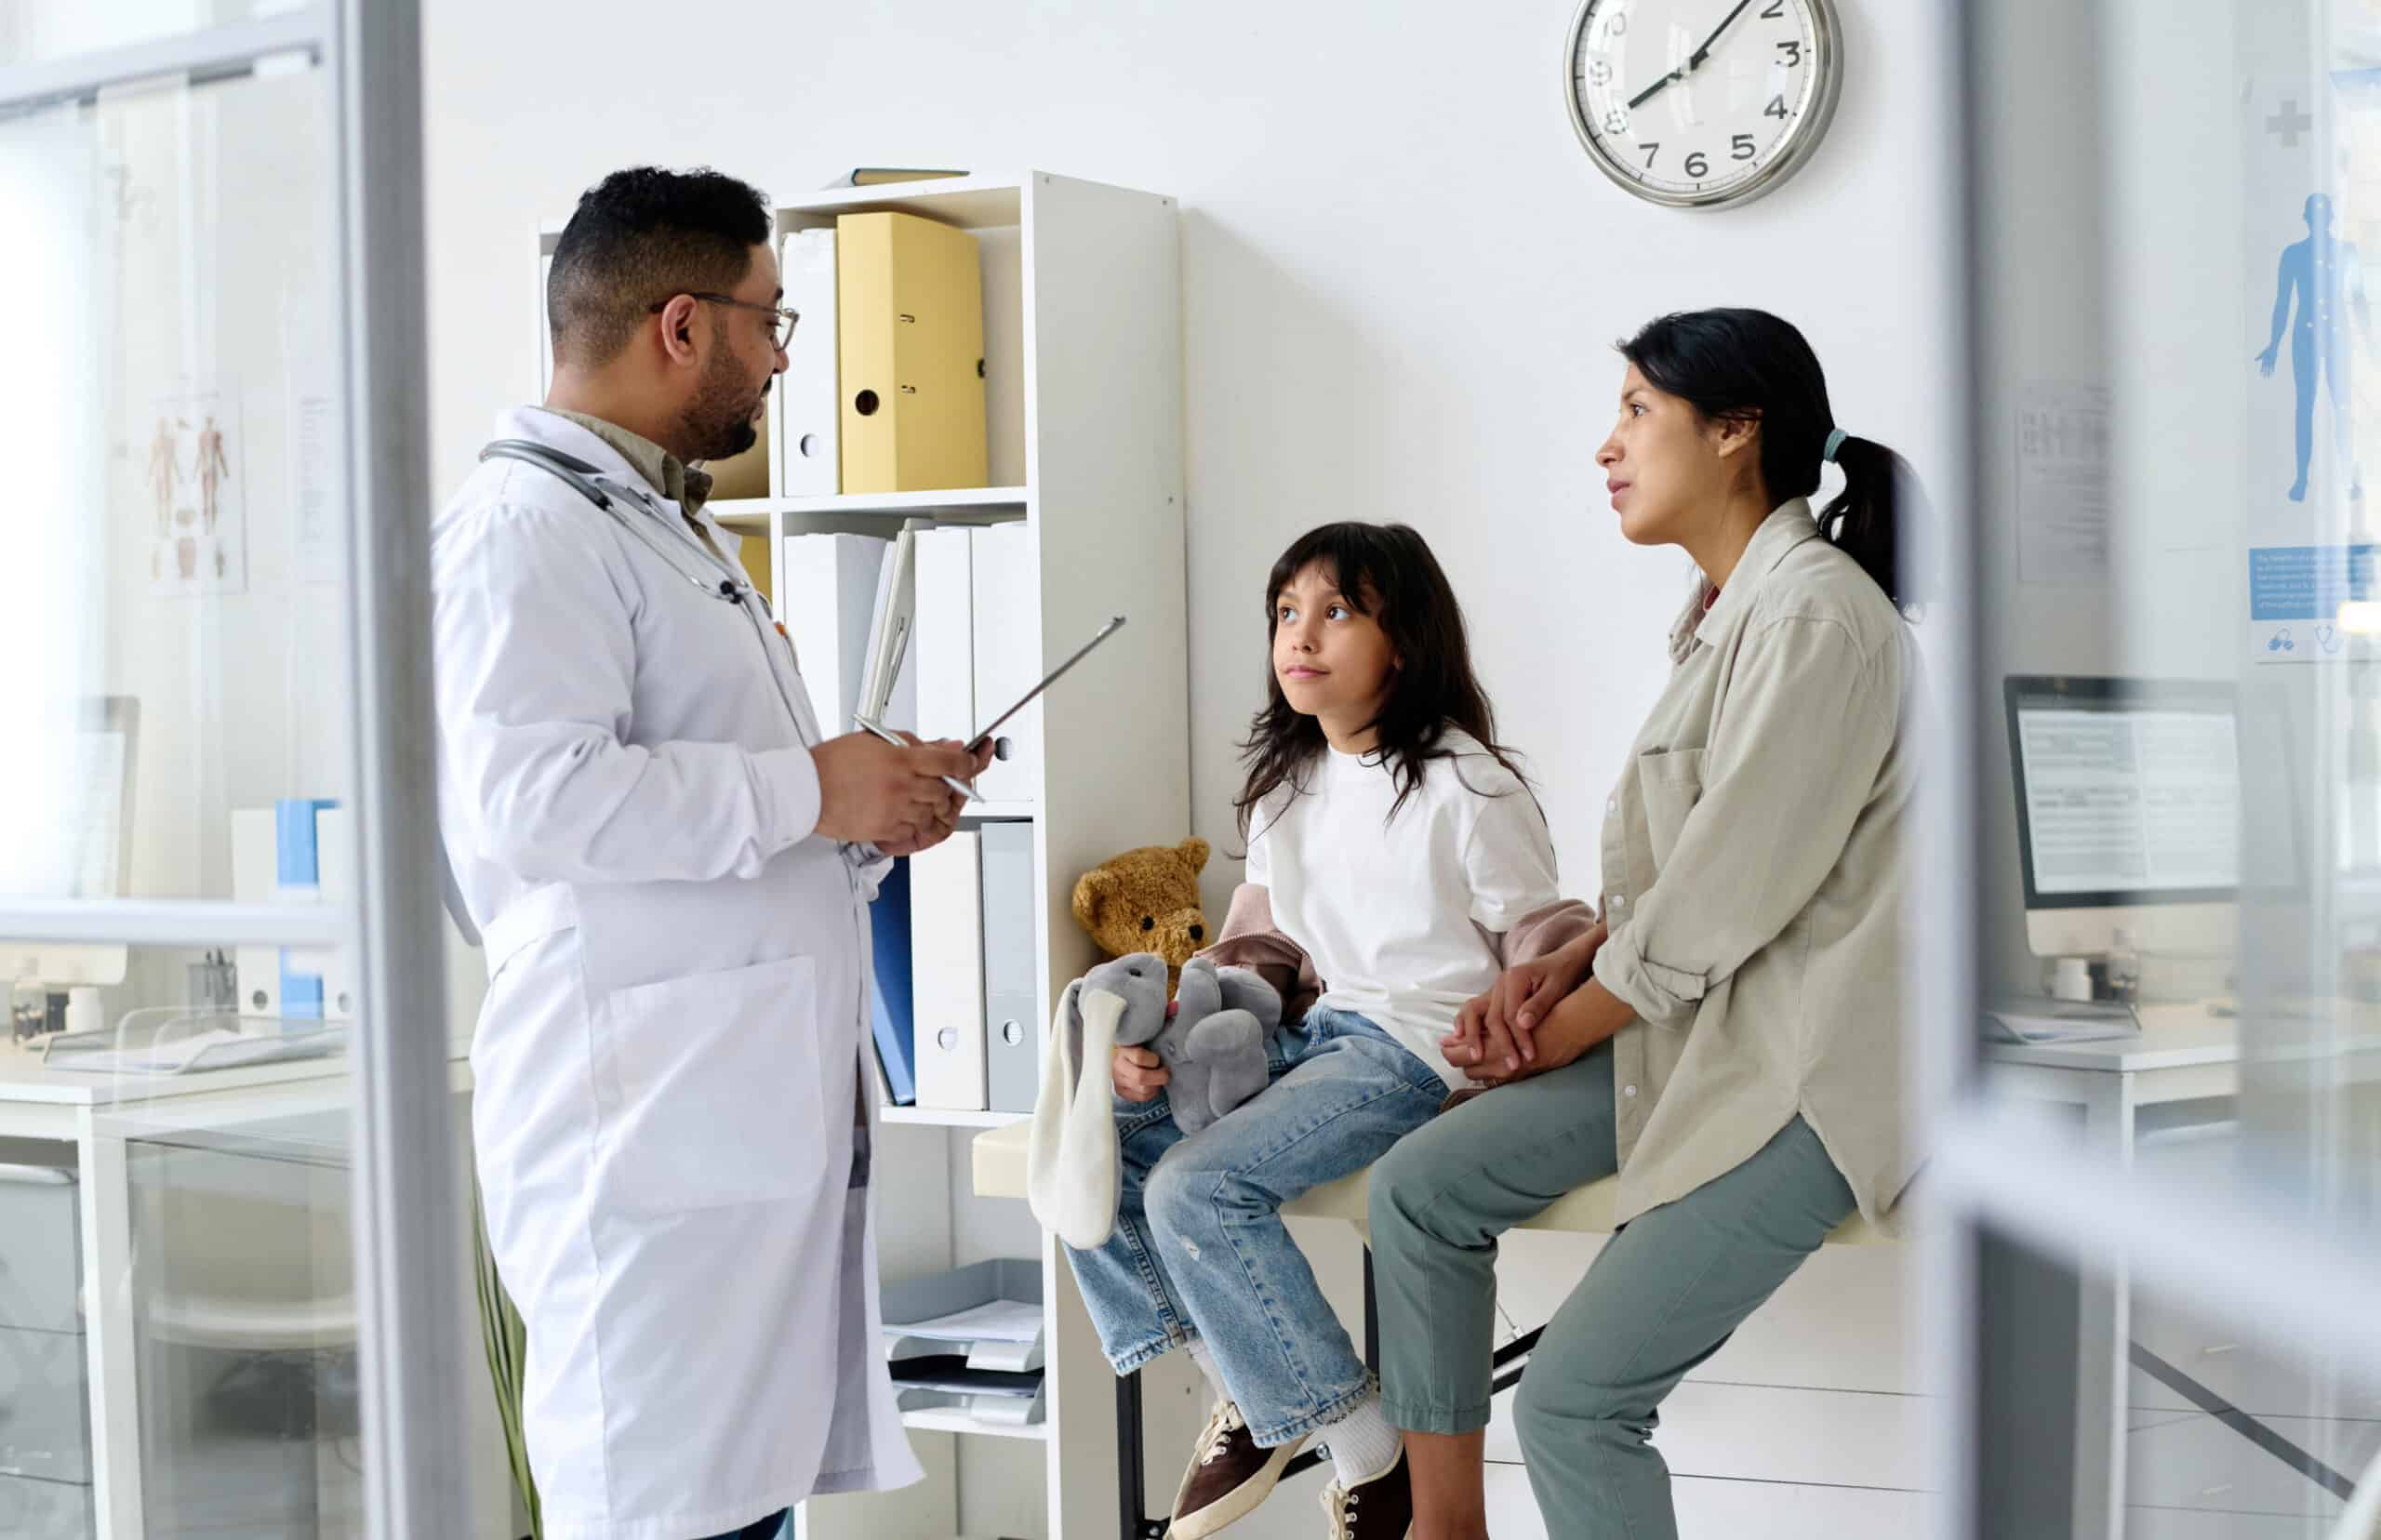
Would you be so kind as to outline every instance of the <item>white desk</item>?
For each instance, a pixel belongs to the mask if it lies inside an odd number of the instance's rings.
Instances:
[[[72,1144],[77,1169],[85,1343],[90,1409],[91,1474],[100,1540],[143,1540],[140,1447],[126,1143],[180,1132],[231,1127],[265,1118],[345,1108],[349,1100],[349,1060],[336,1056],[174,1076],[125,1077],[45,1068],[37,1053],[0,1044],[0,1136]],[[452,1071],[454,1090],[469,1090],[469,1069],[459,1047]]]
[[[2238,1095],[2242,1081],[2240,1022],[2195,1003],[2144,1006],[2139,1037],[2064,1044],[1989,1044],[1984,1051],[1987,1084],[1994,1094],[2078,1108],[2087,1149],[2118,1165],[2131,1165],[2145,1109]],[[2128,1271],[2118,1258],[2103,1280],[2085,1279],[2078,1329],[2076,1507],[2073,1533],[2081,1540],[2122,1535],[2124,1517],[2127,1398],[2132,1327]],[[2381,1081],[2381,1007],[2344,1001],[2333,1008],[2351,1026],[2348,1041],[2306,1050],[2283,1048],[2258,1055],[2258,1067],[2282,1072],[2295,1069],[2329,1084]]]

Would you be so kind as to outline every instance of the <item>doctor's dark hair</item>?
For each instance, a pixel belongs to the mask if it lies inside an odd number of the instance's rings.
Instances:
[[[1616,347],[1656,390],[1687,402],[1703,418],[1758,421],[1761,471],[1772,506],[1817,491],[1827,443],[1836,425],[1821,365],[1801,331],[1776,315],[1754,309],[1717,309],[1663,315]],[[1834,457],[1845,478],[1844,489],[1817,515],[1821,531],[1875,580],[1899,610],[1911,615],[1923,598],[1920,584],[1902,566],[1904,523],[1924,510],[1914,476],[1902,458],[1880,443],[1846,435]]]
[[[557,244],[547,282],[546,300],[555,361],[596,368],[617,357],[649,316],[651,306],[683,292],[732,292],[749,273],[752,247],[768,243],[773,226],[769,204],[760,190],[707,167],[680,172],[645,166],[615,172],[582,194]]]
[[[1376,722],[1379,757],[1389,765],[1399,793],[1389,816],[1392,819],[1419,788],[1430,760],[1457,758],[1444,739],[1449,727],[1468,733],[1510,773],[1522,776],[1510,752],[1496,742],[1494,710],[1472,669],[1466,624],[1450,582],[1421,535],[1407,525],[1348,522],[1323,525],[1299,538],[1275,563],[1267,584],[1267,700],[1240,748],[1248,777],[1235,803],[1244,844],[1255,815],[1269,797],[1286,785],[1295,796],[1306,790],[1306,773],[1324,753],[1328,742],[1319,721],[1293,709],[1270,663],[1283,591],[1310,566],[1321,565],[1347,604],[1379,623],[1399,660]]]

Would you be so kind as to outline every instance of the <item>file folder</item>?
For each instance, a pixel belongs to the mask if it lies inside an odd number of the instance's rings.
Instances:
[[[980,843],[978,832],[963,829],[937,846],[911,856],[911,951],[918,1106],[956,1110],[984,1110],[988,1105],[984,1007],[984,959],[980,905]]]
[[[783,494],[788,497],[836,495],[841,489],[838,326],[836,269],[836,232],[830,227],[793,232],[782,245],[781,268],[786,304],[802,317],[788,350],[788,366],[777,382],[784,450]]]
[[[322,897],[318,815],[331,808],[330,802],[309,799],[282,799],[275,804],[274,816],[276,849],[276,898],[282,901],[315,899]],[[285,1018],[321,1019],[325,1014],[324,972],[329,957],[322,950],[283,949],[279,960],[280,1015]]]
[[[842,488],[846,493],[877,493],[983,486],[988,478],[980,257],[974,236],[964,231],[907,213],[879,212],[840,216],[836,247]]]
[[[927,739],[970,740],[976,727],[974,531],[963,526],[920,530],[914,543],[913,666],[916,673],[916,732]],[[978,779],[979,795],[993,795]]]
[[[542,401],[551,391],[553,367],[553,340],[548,299],[553,259],[552,253],[541,254],[537,303],[539,325],[539,352],[537,361],[539,386],[538,399]]]
[[[1033,687],[1043,677],[1038,539],[1034,527],[1020,522],[973,529],[970,534],[975,706],[984,719],[997,714]],[[1043,706],[1037,699],[1003,724],[994,741],[995,759],[975,781],[978,793],[990,802],[1034,804],[1040,799]],[[971,738],[987,722],[974,720],[965,737]]]
[[[273,809],[234,809],[231,816],[233,854],[233,898],[240,903],[272,903],[277,897],[278,875],[276,815]],[[278,1016],[281,1013],[281,958],[278,947],[243,945],[233,950],[240,1016]]]
[[[279,800],[272,808],[236,809],[231,815],[234,900],[245,903],[290,903],[352,897],[349,815],[326,799]],[[326,984],[352,997],[353,986],[337,949],[285,949],[245,945],[234,949],[239,1014],[249,1016],[313,1019],[352,1012],[326,1010],[338,1002]],[[326,859],[326,841],[333,846]]]
[[[352,810],[343,807],[324,804],[315,815],[316,858],[320,896],[326,903],[341,904],[354,901]],[[322,1016],[328,1020],[346,1020],[354,1017],[359,986],[354,970],[355,955],[350,948],[336,947],[307,955],[318,960],[321,981]]]
[[[881,568],[873,604],[858,713],[889,727],[916,732],[915,599],[915,528],[906,526],[894,540]]]
[[[909,858],[898,858],[880,882],[877,896],[870,906],[873,972],[872,1036],[888,1104],[910,1107],[916,1099],[911,881]]]
[[[1036,967],[1034,826],[1028,821],[988,822],[980,827],[983,958],[988,1103],[992,1111],[1031,1112],[1039,1087],[1038,996],[1035,985]]]
[[[875,537],[838,534],[786,537],[777,578],[776,607],[786,627],[821,732],[831,737],[847,731],[858,705],[880,579],[892,542]]]

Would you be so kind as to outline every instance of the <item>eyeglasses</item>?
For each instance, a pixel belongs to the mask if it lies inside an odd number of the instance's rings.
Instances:
[[[725,294],[689,291],[687,297],[702,301],[762,312],[775,317],[774,344],[779,352],[787,349],[800,319],[798,312],[783,307],[741,300]],[[649,306],[648,314],[658,314],[665,309],[669,301],[664,300]]]

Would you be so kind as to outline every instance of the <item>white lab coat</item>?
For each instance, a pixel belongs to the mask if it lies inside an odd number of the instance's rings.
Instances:
[[[527,1327],[526,1437],[550,1540],[690,1540],[733,1530],[815,1494],[879,1489],[918,1480],[882,1357],[869,1186],[853,1186],[869,1011],[868,901],[882,865],[814,833],[819,793],[808,749],[820,736],[782,634],[680,572],[545,469],[498,458],[482,464],[434,522],[432,551],[442,823],[459,892],[486,938],[491,980],[473,1044],[475,1148],[494,1255]],[[526,408],[500,415],[495,437],[536,439],[649,491],[619,454],[567,418]],[[658,526],[694,573],[718,564],[657,492]],[[736,543],[701,514],[724,551]]]

